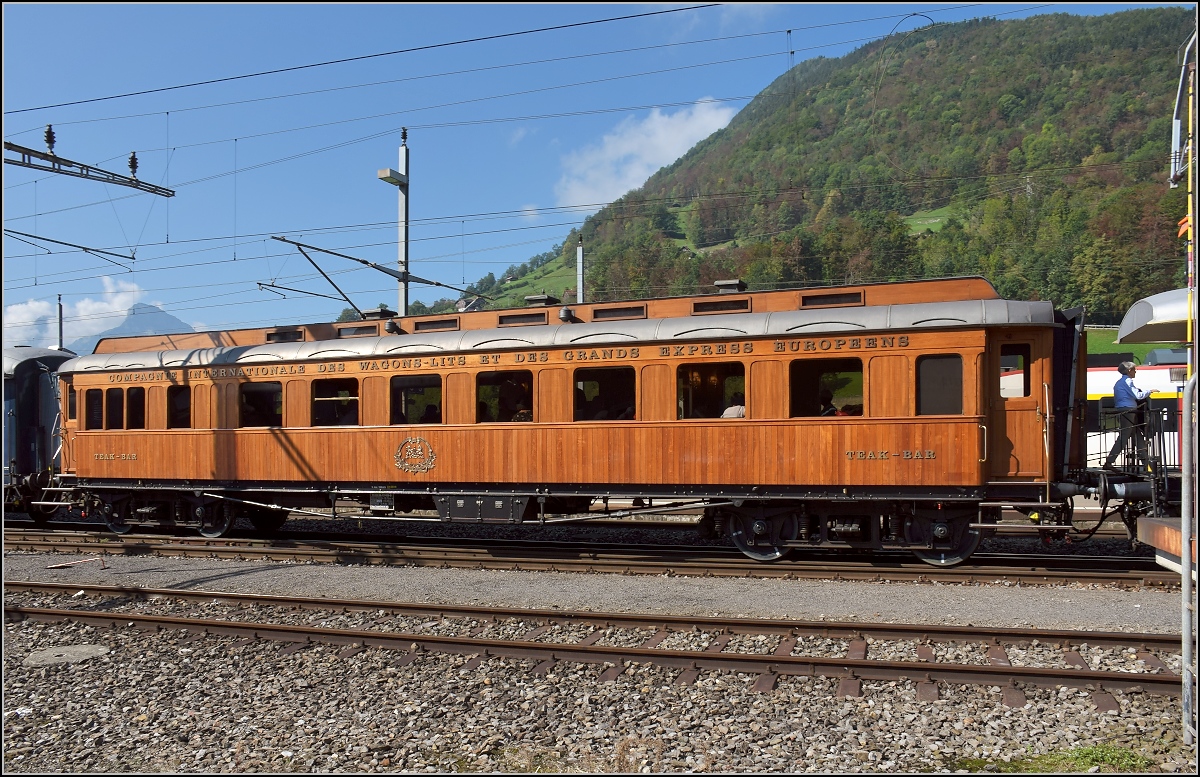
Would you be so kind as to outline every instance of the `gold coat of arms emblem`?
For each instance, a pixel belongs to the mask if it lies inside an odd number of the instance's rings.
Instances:
[[[430,444],[422,437],[410,437],[403,441],[398,448],[394,457],[396,466],[403,471],[415,474],[427,472],[435,466],[436,456]]]

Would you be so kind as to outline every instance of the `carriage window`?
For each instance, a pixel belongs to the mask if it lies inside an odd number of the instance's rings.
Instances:
[[[1030,344],[1025,344],[1001,344],[1000,391],[1000,397],[1025,397],[1030,396]]]
[[[391,407],[390,424],[417,424],[442,423],[442,389],[440,375],[426,376],[393,376],[390,382]]]
[[[744,405],[745,383],[745,367],[739,362],[709,364],[684,364],[677,367],[677,418],[720,418],[725,410],[736,403]]]
[[[167,428],[191,428],[191,391],[189,386],[168,386],[167,391]]]
[[[312,426],[354,426],[359,424],[359,401],[358,380],[354,378],[313,380],[312,415]]]
[[[89,389],[85,391],[85,428],[89,430],[103,429],[103,391],[100,389]]]
[[[119,429],[123,428],[124,418],[124,390],[119,388],[108,388],[105,393],[105,429]]]
[[[864,399],[862,360],[857,358],[817,359],[796,360],[791,363],[789,373],[790,417],[859,416],[863,414]]]
[[[960,354],[924,355],[917,359],[916,366],[917,388],[916,386],[917,415],[961,415],[963,411],[962,392],[962,358]]]
[[[634,420],[636,416],[635,370],[631,368],[609,368],[605,369],[577,369],[574,373],[574,421],[603,420]]]
[[[145,389],[141,387],[132,387],[127,390],[126,429],[145,429]]]
[[[68,396],[68,420],[75,420],[77,417],[77,393],[73,386],[69,387]]]
[[[527,370],[501,371],[500,372],[480,373],[477,377],[477,423],[523,421],[532,421],[532,372]]]
[[[282,403],[283,395],[281,382],[242,383],[239,388],[240,427],[257,427],[282,426]]]

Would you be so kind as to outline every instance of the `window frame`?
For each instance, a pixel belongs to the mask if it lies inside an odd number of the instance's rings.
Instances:
[[[571,404],[572,418],[574,422],[599,422],[632,421],[638,420],[638,398],[637,369],[631,366],[611,366],[607,367],[577,367],[572,371],[571,388],[572,397]],[[579,393],[583,392],[586,403],[596,402],[601,396],[602,387],[600,381],[587,381],[588,373],[627,373],[629,390],[628,403],[624,401],[626,397],[619,398],[606,407],[598,409],[594,406],[584,412],[593,416],[589,418],[580,417],[582,408],[579,403]],[[597,386],[597,394],[591,399],[586,399],[586,390],[579,383],[595,382]],[[609,411],[619,406],[626,406],[627,410],[616,417],[607,417]],[[625,418],[624,414],[631,407],[633,415]],[[606,417],[600,419],[595,416],[604,411]]]
[[[324,378],[314,378],[310,383],[309,395],[311,427],[361,426],[361,381],[355,377],[326,377]],[[346,418],[334,408],[333,415],[328,418],[323,418],[329,408],[333,407],[333,403],[340,403],[353,406],[353,423],[348,423]],[[319,396],[320,390],[337,385],[353,386],[353,393],[347,396],[340,396],[341,388],[335,388],[340,394],[336,396]]]
[[[84,390],[84,408],[83,427],[85,431],[103,431],[105,427],[104,422],[105,397],[103,388],[89,388]],[[97,412],[93,412],[93,403]],[[91,424],[94,419],[95,425]]]
[[[121,430],[125,428],[125,389],[118,387],[111,387],[104,390],[104,418],[103,429],[108,430]],[[114,399],[119,399],[119,407],[114,407]]]
[[[914,374],[915,416],[961,416],[965,414],[964,388],[965,376],[965,361],[961,353],[948,353],[921,354],[915,358],[914,365]],[[937,394],[945,393],[947,397],[954,396],[957,401],[957,410],[947,411],[943,410],[924,412],[922,405],[926,398],[922,389],[926,382],[923,378],[922,369],[923,365],[930,364],[937,360],[947,361],[952,359],[956,360],[958,365],[957,378],[957,393],[933,391]],[[946,380],[946,375],[935,374],[928,377],[931,385],[936,386],[938,382]],[[929,402],[938,402],[939,396],[928,397]]]
[[[252,381],[238,384],[238,428],[279,428],[283,426],[283,383],[279,381]],[[273,411],[271,415],[278,415],[279,424],[247,424],[245,417],[246,406],[243,400],[247,393],[247,389],[254,387],[251,393],[265,394],[269,393],[259,388],[267,386],[277,386],[279,391],[275,392],[280,400],[280,408],[277,412]]]
[[[133,386],[126,389],[125,404],[125,428],[142,430],[146,429],[146,401],[147,393],[145,388],[140,386]],[[135,421],[135,407],[137,408],[136,412],[141,416]],[[135,405],[135,396],[140,398]]]
[[[730,406],[733,395],[737,393],[747,396],[747,380],[748,370],[745,362],[741,360],[722,360],[720,361],[705,361],[683,362],[676,365],[675,374],[675,391],[674,403],[676,420],[683,421],[699,420],[703,421],[720,420],[724,411]],[[712,389],[700,392],[705,395],[702,406],[708,412],[704,415],[694,415],[697,405],[694,396],[685,399],[685,370],[701,373],[707,372],[717,375],[720,367],[736,367],[740,369],[740,375],[733,372],[726,373],[720,380],[720,400],[713,400],[714,393]],[[694,386],[694,373],[686,375],[686,386],[690,389]],[[720,405],[714,414],[709,407],[713,401]],[[730,384],[731,379],[740,379],[740,388]],[[709,378],[703,375],[699,379],[703,383]]]
[[[494,370],[475,374],[475,391],[476,423],[508,423],[528,421],[536,421],[533,372],[527,369],[518,369],[514,370]],[[528,381],[528,391],[521,390],[522,397],[514,397],[511,392],[508,401],[501,402],[500,390],[503,386],[505,379],[498,376],[524,376]],[[495,403],[495,416],[485,419],[481,418],[481,405],[487,405],[491,415],[493,399]],[[481,389],[496,386],[496,397],[481,398]],[[528,418],[517,419],[516,416],[521,413],[516,408],[521,404],[528,404]],[[519,387],[521,378],[517,378]],[[513,407],[503,407],[507,404]],[[505,414],[509,417],[502,418]]]
[[[445,389],[442,375],[433,373],[410,375],[394,375],[390,377],[388,384],[388,409],[389,425],[395,426],[406,425],[428,425],[444,423],[445,413]],[[418,388],[424,390],[436,388],[437,392],[436,403],[427,401],[423,404],[425,409],[417,420],[410,421],[406,410],[402,405],[403,415],[402,420],[397,420],[397,400],[398,392],[402,392],[406,399],[409,395],[407,390]],[[422,420],[431,405],[438,407],[438,421]],[[413,385],[398,385],[398,382],[412,381]],[[427,381],[428,385],[421,385],[416,381]]]
[[[192,396],[191,385],[173,385],[166,388],[166,429],[188,429],[193,428],[192,409]],[[172,419],[177,417],[179,411],[171,404],[175,396],[186,396],[187,425],[174,424]]]
[[[863,417],[867,403],[867,375],[863,357],[857,356],[838,356],[834,357],[801,358],[789,360],[787,378],[788,418],[814,418],[823,419],[839,417]],[[827,382],[824,376],[852,374],[857,372],[860,393],[856,395],[843,394],[837,389],[831,388],[831,403],[836,412],[829,415],[822,415],[820,411],[820,393]],[[818,369],[822,365],[829,365],[831,369],[816,372],[815,380],[806,382],[814,384],[810,393],[812,403],[806,403],[810,408],[815,406],[816,412],[797,412],[797,392],[805,390],[797,385],[797,371],[806,367],[810,370]],[[851,367],[852,362],[857,364],[857,369],[832,369],[838,364],[844,367]],[[846,408],[859,408],[857,413],[843,412]],[[844,400],[858,398],[860,404],[848,403]],[[841,407],[836,403],[839,399],[843,400]]]
[[[1033,347],[1031,343],[1023,342],[1015,343],[1001,343],[995,384],[998,397],[1003,400],[1012,400],[1027,399],[1032,396],[1032,357]],[[1006,394],[1004,384],[1004,357],[1014,355],[1023,359],[1023,365],[1021,369],[1023,374],[1022,394]]]

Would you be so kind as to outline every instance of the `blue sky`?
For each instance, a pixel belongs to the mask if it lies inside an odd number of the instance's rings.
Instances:
[[[375,171],[396,165],[401,127],[408,127],[411,153],[411,272],[457,286],[549,250],[589,213],[627,191],[729,121],[748,100],[787,70],[790,61],[841,56],[868,41],[928,24],[989,16],[1017,18],[1046,13],[1102,14],[1145,5],[931,4],[734,5],[699,8],[687,5],[122,5],[6,4],[4,8],[3,139],[44,152],[44,125],[54,125],[57,155],[125,175],[130,151],[137,151],[140,180],[176,189],[170,200],[124,187],[4,165],[4,229],[131,256],[107,258],[41,240],[4,234],[4,344],[53,344],[57,295],[63,295],[66,341],[112,328],[134,302],[154,304],[201,330],[334,320],[345,302],[259,289],[259,282],[334,294],[298,251],[269,237],[277,234],[393,267],[396,261],[397,194]],[[326,255],[317,260],[360,308],[396,302],[396,283],[379,272]],[[95,99],[309,64],[656,11],[668,13],[389,55],[116,99]],[[413,285],[413,298],[427,302],[455,293]]]

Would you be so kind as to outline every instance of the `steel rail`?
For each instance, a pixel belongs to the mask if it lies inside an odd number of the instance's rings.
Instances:
[[[611,680],[623,672],[627,661],[682,669],[686,672],[719,671],[760,674],[756,689],[770,690],[779,676],[822,676],[861,680],[917,679],[929,683],[1002,685],[1020,682],[1040,687],[1070,687],[1097,690],[1135,690],[1169,696],[1180,693],[1179,678],[1172,674],[1130,673],[1075,669],[884,661],[861,658],[802,656],[778,655],[728,653],[574,643],[539,643],[516,639],[492,639],[264,623],[252,623],[182,617],[18,606],[5,608],[6,619],[27,618],[47,622],[73,621],[96,626],[132,626],[145,630],[175,629],[211,635],[223,635],[297,643],[322,643],[402,651],[409,655],[425,651],[464,655],[479,658],[502,657],[540,660],[534,672],[548,672],[556,662],[569,662],[606,665]]]
[[[4,581],[5,592],[33,592],[68,595],[83,591],[86,595],[120,597],[142,600],[169,598],[191,601],[338,611],[382,611],[393,614],[440,618],[457,617],[480,620],[517,619],[555,623],[595,624],[610,627],[686,631],[698,626],[703,630],[745,634],[807,635],[828,638],[866,638],[1020,645],[1036,640],[1045,644],[1073,645],[1136,646],[1142,649],[1173,650],[1179,646],[1179,634],[1019,628],[936,624],[909,624],[844,621],[807,621],[783,619],[758,619],[709,616],[530,609],[450,604],[404,603],[371,600],[253,594],[190,589],[162,589],[122,586],[34,581]]]
[[[100,532],[73,536],[52,532],[5,532],[5,549],[41,552],[73,552],[112,555],[149,555],[240,560],[275,560],[382,565],[399,565],[518,571],[542,571],[790,579],[827,579],[851,581],[905,581],[977,584],[998,582],[1041,584],[1089,583],[1163,587],[1178,585],[1177,576],[1162,570],[1082,570],[965,565],[949,569],[934,568],[919,562],[880,566],[877,562],[848,560],[813,562],[798,561],[763,564],[717,548],[706,558],[687,548],[679,554],[663,548],[614,552],[566,546],[552,549],[537,545],[472,546],[452,541],[449,545],[407,544],[391,542],[354,543],[330,541],[300,542],[282,540],[114,535]],[[1064,564],[1061,558],[1049,557],[1046,564]]]

